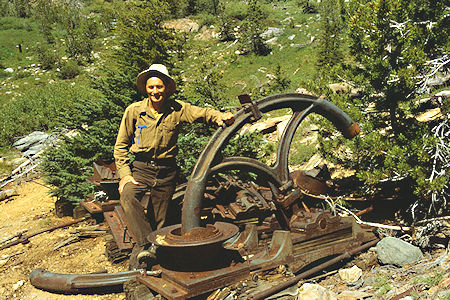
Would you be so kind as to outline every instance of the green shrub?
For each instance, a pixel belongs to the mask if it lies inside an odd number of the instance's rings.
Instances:
[[[217,21],[217,17],[211,14],[207,13],[202,13],[198,15],[197,16],[197,17],[199,21],[199,25],[200,27],[204,26],[209,27],[212,25],[215,25]]]
[[[258,1],[254,0],[250,0],[248,6],[248,16],[242,23],[241,34],[239,40],[240,45],[244,52],[248,52],[253,53],[257,55],[266,55],[270,53],[270,49],[265,43],[261,35],[264,31],[266,27],[264,23],[268,15],[267,11],[264,8]]]
[[[68,33],[66,37],[66,43],[67,47],[66,50],[70,57],[75,59],[80,62],[86,61],[89,62],[92,60],[91,53],[94,47],[93,40],[87,36],[85,32],[81,29],[77,30],[74,30]]]
[[[8,158],[11,157],[16,157],[20,155],[18,150],[16,148],[12,147],[3,147],[5,148],[0,148],[0,157]],[[12,164],[7,160],[3,160],[5,161],[0,161],[0,177],[5,177],[2,175],[10,174],[12,170],[16,168],[16,166]]]
[[[59,77],[63,79],[72,79],[79,75],[81,72],[81,68],[75,61],[69,60],[62,64],[60,68]]]
[[[297,0],[297,6],[301,8],[303,13],[308,14],[314,14],[318,12],[317,5],[310,0]],[[316,2],[317,4],[317,1]]]
[[[13,1],[8,1],[8,7],[7,5],[8,13],[11,15],[16,17],[25,18],[30,16],[31,8],[30,1],[28,0],[11,0]]]
[[[40,64],[43,69],[47,70],[56,68],[58,64],[60,59],[58,54],[57,53],[52,47],[48,47],[47,45],[38,44],[34,49]]]
[[[446,272],[444,271],[438,271],[434,270],[432,273],[432,274],[421,276],[419,276],[413,279],[413,283],[415,284],[420,283],[426,284],[428,288],[438,285],[444,276]]]
[[[85,179],[92,174],[92,167],[88,166],[93,163],[90,159],[86,159],[79,156],[70,145],[73,143],[73,139],[67,138],[67,139],[57,144],[56,147],[49,148],[44,154],[43,162],[40,167],[43,169],[45,175],[44,179],[47,184],[50,184],[55,187],[51,190],[51,195],[63,200],[68,200],[75,204],[79,202],[94,191],[94,186]]]
[[[234,30],[235,27],[236,29],[237,21],[231,18],[227,18],[223,13],[220,18],[220,21],[218,25],[220,40],[223,41],[231,41],[236,39],[236,33]]]
[[[343,59],[342,46],[342,39],[344,32],[345,25],[343,20],[343,16],[341,15],[342,7],[340,2],[335,0],[322,0],[319,6],[320,20],[319,19],[320,29],[320,35],[318,41],[319,54],[317,58],[318,66],[321,67],[323,72],[327,72],[329,67],[327,66],[333,66],[339,63]]]
[[[266,151],[266,149],[263,138],[261,133],[256,132],[251,133],[246,133],[242,135],[236,135],[230,139],[227,145],[223,151],[223,155],[226,157],[235,156],[240,156],[254,158],[261,158],[264,160],[268,154]]]
[[[230,1],[225,4],[223,9],[223,13],[222,13],[226,18],[230,19],[234,19],[243,20],[247,17],[248,13],[248,6],[245,2],[241,1]]]
[[[66,114],[64,125],[69,129],[75,130],[76,134],[71,137],[66,137],[56,146],[46,151],[41,167],[44,173],[45,182],[55,187],[51,191],[52,194],[60,199],[68,200],[76,204],[85,199],[85,197],[93,192],[94,188],[92,184],[86,181],[86,178],[92,175],[92,163],[100,159],[107,161],[112,161],[113,157],[113,149],[121,118],[122,109],[110,101],[97,92],[91,90],[90,97],[78,97],[71,110],[78,113]]]
[[[308,161],[317,151],[315,144],[310,143],[300,142],[298,140],[294,140],[291,146],[291,149],[289,153],[289,163],[293,165],[297,165],[302,164]]]
[[[67,116],[73,115],[76,110],[74,109],[76,101],[83,101],[83,99],[91,99],[91,97],[96,97],[96,93],[89,88],[73,85],[63,82],[32,89],[22,96],[3,105],[0,110],[0,147],[6,146],[12,144],[15,139],[36,130],[45,131],[52,130],[58,127],[66,126],[67,120]]]
[[[30,20],[29,19],[25,19],[13,17],[4,17],[0,18],[0,29],[3,30],[24,30],[29,31],[31,26],[30,24]]]
[[[2,66],[0,66],[0,79],[4,79],[5,78],[10,77],[11,73],[6,72]]]
[[[391,279],[392,279],[390,275],[386,274],[380,274],[382,275],[378,275],[376,279],[375,286],[377,289],[376,293],[375,291],[375,296],[377,296],[379,297],[383,295],[392,289],[392,287],[390,283]]]

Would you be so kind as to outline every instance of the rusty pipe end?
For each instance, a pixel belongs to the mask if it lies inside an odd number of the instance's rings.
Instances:
[[[54,292],[63,292],[61,293],[73,292],[74,290],[71,285],[72,276],[68,275],[64,276],[58,276],[58,274],[52,273],[42,268],[39,268],[32,271],[29,276],[31,284],[35,287],[42,290]]]
[[[360,127],[356,122],[352,122],[348,127],[344,129],[342,133],[343,133],[344,137],[348,139],[351,139],[356,136],[360,133]]]

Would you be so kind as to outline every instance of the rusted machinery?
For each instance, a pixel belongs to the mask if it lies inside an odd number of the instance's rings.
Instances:
[[[235,121],[232,125],[219,128],[206,146],[200,156],[187,184],[179,188],[174,198],[183,199],[181,223],[166,227],[152,233],[147,239],[158,246],[157,257],[158,264],[151,269],[159,276],[149,275],[144,271],[137,278],[140,282],[168,299],[186,299],[209,292],[248,277],[251,273],[266,270],[286,263],[295,274],[317,260],[345,253],[355,248],[362,249],[375,239],[374,235],[358,226],[351,217],[334,216],[330,211],[307,207],[303,202],[309,195],[323,191],[324,187],[318,182],[301,172],[290,173],[288,169],[288,153],[296,129],[309,114],[316,113],[330,120],[347,139],[359,134],[359,127],[340,109],[324,99],[302,94],[280,94],[254,102],[246,95],[239,96],[242,107],[235,115]],[[254,122],[261,118],[263,113],[288,107],[294,112],[280,139],[275,162],[271,167],[255,159],[244,157],[223,157],[221,152],[231,138],[247,123]]]

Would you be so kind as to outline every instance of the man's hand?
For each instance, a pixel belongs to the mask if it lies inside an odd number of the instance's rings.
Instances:
[[[122,194],[123,189],[126,184],[130,182],[137,185],[138,183],[133,177],[132,175],[125,175],[119,182],[119,189],[118,187],[119,194]]]
[[[222,126],[224,123],[228,125],[231,125],[234,121],[234,117],[233,113],[229,112],[226,112],[221,115],[220,119],[217,120],[217,124],[218,126]]]

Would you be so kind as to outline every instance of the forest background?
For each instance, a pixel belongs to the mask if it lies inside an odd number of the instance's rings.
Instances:
[[[329,160],[355,171],[355,184],[365,196],[375,195],[388,183],[396,188],[408,202],[401,217],[410,221],[448,214],[449,148],[449,98],[439,98],[442,116],[429,122],[418,122],[414,116],[423,110],[424,100],[446,87],[428,84],[439,74],[447,74],[449,59],[449,7],[446,1],[390,0],[311,1],[303,0],[270,1],[208,0],[127,1],[111,0],[0,0],[0,106],[0,156],[13,157],[18,152],[11,145],[15,140],[35,130],[64,133],[58,143],[46,151],[41,166],[46,182],[51,185],[53,196],[77,203],[93,192],[94,186],[85,180],[92,175],[92,163],[98,160],[111,161],[115,138],[123,111],[130,104],[143,98],[135,89],[135,77],[152,63],[166,63],[177,81],[178,91],[174,97],[197,105],[227,108],[238,106],[237,95],[247,93],[255,100],[277,93],[290,92],[303,88],[332,102],[349,114],[362,128],[361,134],[353,140],[343,140],[329,123],[317,116],[309,121],[319,125],[320,139],[318,144],[294,144],[295,152],[290,154],[290,162],[301,163],[318,151]],[[184,128],[179,140],[180,152],[177,159],[186,180],[200,152],[214,129],[199,123]],[[256,133],[242,135],[232,140],[225,154],[249,156],[267,160],[275,146]],[[196,21],[200,29],[193,32],[178,32],[167,26],[168,22],[180,18],[188,18]],[[349,91],[335,94],[328,84],[344,81],[359,91],[356,96]],[[8,173],[14,166],[0,161],[0,173]]]

